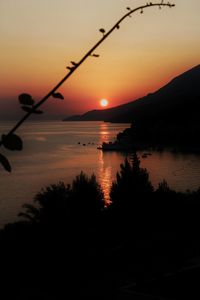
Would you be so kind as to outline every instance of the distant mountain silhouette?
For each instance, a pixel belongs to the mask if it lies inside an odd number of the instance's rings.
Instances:
[[[101,110],[93,110],[79,116],[74,116],[64,119],[66,121],[97,121],[120,122],[134,122],[134,123],[151,121],[156,122],[160,121],[165,122],[183,120],[186,122],[191,121],[193,122],[199,118],[200,98],[200,65],[195,67],[175,78],[166,85],[157,91],[137,100],[113,108]]]
[[[93,121],[124,122],[130,122],[132,125],[130,130],[125,130],[125,135],[130,137],[137,145],[156,146],[179,146],[196,150],[200,149],[200,142],[199,138],[200,134],[200,120],[199,116],[200,110],[200,65],[195,67],[175,78],[166,85],[157,91],[135,101],[109,109],[101,110],[96,110],[90,111],[78,117],[72,118],[66,120]],[[123,134],[118,136],[118,139],[123,139]]]

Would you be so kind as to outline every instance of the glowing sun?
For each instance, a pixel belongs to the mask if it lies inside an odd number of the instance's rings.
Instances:
[[[100,102],[101,107],[107,107],[109,102],[108,101],[107,99],[101,99]]]

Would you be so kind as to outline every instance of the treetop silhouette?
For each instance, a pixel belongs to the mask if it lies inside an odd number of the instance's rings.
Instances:
[[[131,162],[126,158],[124,163],[120,165],[120,171],[116,175],[116,181],[113,182],[111,187],[110,196],[113,207],[119,208],[123,208],[128,209],[138,203],[138,199],[142,200],[142,198],[147,198],[151,195],[154,190],[149,178],[149,174],[146,169],[140,167],[140,161],[138,156],[135,152]]]

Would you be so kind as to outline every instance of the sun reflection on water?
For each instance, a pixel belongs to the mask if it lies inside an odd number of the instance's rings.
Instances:
[[[101,145],[103,142],[109,142],[110,140],[110,134],[109,127],[107,123],[101,123],[100,126],[100,133],[99,131],[100,135],[100,141],[99,141]]]
[[[112,166],[110,165],[106,165],[103,157],[103,153],[101,150],[99,157],[99,182],[103,190],[106,203],[109,204],[110,202],[110,188],[112,184]]]
[[[105,200],[108,205],[110,202],[110,198],[109,193],[110,195],[110,189],[112,182],[112,166],[109,164],[108,166],[105,162],[102,151],[100,151],[99,154],[98,165],[99,163],[98,174],[99,182],[101,186],[104,193]],[[99,143],[101,144],[104,142],[108,142],[110,141],[108,124],[106,123],[101,123],[100,126],[100,138]]]

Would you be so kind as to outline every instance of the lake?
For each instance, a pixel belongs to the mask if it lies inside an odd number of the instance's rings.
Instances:
[[[47,121],[43,122],[26,122],[18,132],[24,142],[24,150],[20,152],[0,151],[7,156],[11,163],[12,167],[12,173],[5,172],[1,166],[0,171],[1,175],[0,180],[1,187],[0,192],[0,228],[7,222],[15,221],[22,205],[32,201],[35,194],[47,185],[63,181],[66,183],[70,183],[74,177],[82,171],[89,175],[95,174],[104,191],[106,199],[109,199],[109,190],[117,172],[126,155],[118,152],[103,152],[96,147],[105,141],[113,141],[116,135],[125,128],[129,127],[129,124],[113,124],[101,122],[71,122]],[[167,181],[171,188],[178,190],[176,191],[195,190],[200,186],[200,155],[186,154],[175,154],[166,151],[162,152],[152,152],[152,155],[142,159],[142,152],[139,153],[141,161],[141,166],[147,168],[150,174],[150,178],[154,186],[157,187],[158,183],[164,179]],[[5,134],[13,125],[12,121],[0,124],[0,133]]]

